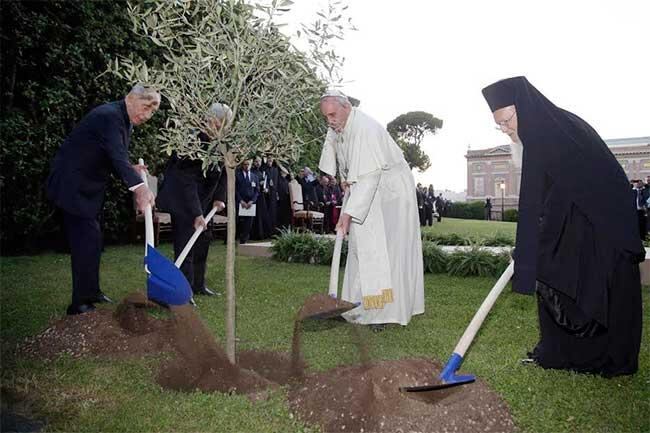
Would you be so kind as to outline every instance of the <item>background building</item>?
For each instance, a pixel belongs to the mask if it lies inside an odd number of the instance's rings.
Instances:
[[[516,168],[511,160],[510,145],[501,145],[495,147],[477,150],[468,150],[465,156],[467,160],[467,201],[479,200],[483,201],[488,197],[492,197],[493,213],[495,218],[500,220],[502,204],[504,209],[517,208],[521,175],[521,171]],[[650,136],[642,137],[612,139],[604,140],[625,171],[629,179],[644,179],[650,175]]]

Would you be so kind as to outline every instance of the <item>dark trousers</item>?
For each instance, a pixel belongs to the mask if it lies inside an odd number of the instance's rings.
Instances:
[[[485,220],[491,221],[491,208],[485,208]]]
[[[433,208],[425,205],[424,210],[424,225],[432,226],[433,222]]]
[[[250,239],[250,235],[253,224],[254,217],[243,217],[239,216],[238,219],[239,236],[240,244],[246,243]]]
[[[76,306],[87,303],[91,303],[100,294],[99,281],[99,272],[101,253],[103,241],[98,219],[76,216],[63,210],[63,222],[71,254],[72,282],[72,305]]]
[[[208,252],[211,238],[209,228],[199,236],[191,250],[189,252],[180,268],[182,272],[188,281],[194,292],[200,291],[205,288],[205,277]],[[195,230],[193,226],[194,220],[180,217],[177,215],[172,214],[172,225],[174,254],[175,260],[179,257]]]
[[[640,236],[641,240],[645,240],[647,232],[647,221],[646,214],[645,210],[637,210],[638,221]]]
[[[278,195],[276,189],[270,188],[266,199],[269,218],[269,223],[270,235],[274,235],[278,224]]]

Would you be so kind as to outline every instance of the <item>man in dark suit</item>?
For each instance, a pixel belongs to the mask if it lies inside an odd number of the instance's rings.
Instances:
[[[266,202],[269,216],[269,221],[270,235],[274,235],[276,231],[278,216],[278,203],[279,199],[278,194],[278,185],[280,176],[279,169],[273,157],[269,156],[263,168],[266,174],[267,184]]]
[[[423,226],[425,225],[424,200],[424,194],[422,186],[419,182],[416,186],[416,200],[418,208],[418,213],[419,217],[420,225]]]
[[[639,179],[635,181],[634,193],[635,203],[637,211],[639,230],[640,236],[642,240],[645,240],[647,233],[647,222],[646,218],[648,195],[648,190],[644,186],[643,181]]]
[[[254,173],[250,171],[250,161],[243,161],[241,170],[236,171],[236,208],[249,209],[256,204],[259,192],[259,179]],[[240,244],[244,244],[249,240],[254,216],[239,216],[238,220]]]
[[[128,152],[132,127],[148,121],[160,105],[160,94],[153,89],[136,85],[124,99],[96,107],[79,122],[68,136],[58,151],[51,165],[51,171],[47,181],[47,196],[62,212],[65,231],[70,245],[73,287],[71,304],[66,311],[69,315],[83,313],[94,310],[94,303],[111,301],[99,288],[99,269],[102,245],[102,236],[99,221],[110,171],[115,172],[134,194],[137,207],[141,211],[149,204],[154,205],[154,195],[145,185],[137,171],[146,168],[129,164]]]
[[[217,294],[205,286],[205,276],[208,252],[211,239],[210,232],[206,230],[209,222],[203,218],[214,206],[220,211],[225,208],[226,196],[226,173],[218,166],[211,166],[204,175],[202,161],[185,158],[180,158],[174,153],[170,159],[165,170],[163,183],[157,198],[158,207],[170,213],[171,217],[175,260],[179,256],[197,228],[204,229],[181,266],[181,270],[189,282],[194,294],[212,296]],[[231,120],[232,112],[226,104],[216,103],[209,108],[207,124],[209,132],[200,132],[198,136],[202,143],[206,144],[212,141]]]

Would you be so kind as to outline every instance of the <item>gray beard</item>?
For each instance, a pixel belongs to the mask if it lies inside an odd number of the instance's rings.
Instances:
[[[523,145],[521,141],[517,135],[516,140],[515,140],[510,144],[512,160],[516,168],[521,170],[523,163]]]

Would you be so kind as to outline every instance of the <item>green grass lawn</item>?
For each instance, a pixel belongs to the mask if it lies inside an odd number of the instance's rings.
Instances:
[[[484,237],[494,235],[498,233],[507,235],[514,239],[516,230],[516,223],[509,222],[493,221],[470,220],[451,218],[443,218],[440,223],[435,223],[431,226],[424,227],[423,230],[429,232],[439,234],[447,234],[454,233],[463,236],[467,236]]]
[[[160,359],[153,357],[123,360],[61,358],[51,363],[15,358],[13,348],[17,342],[44,329],[49,320],[61,317],[69,300],[70,275],[68,255],[44,254],[39,256],[2,258],[1,316],[3,405],[17,398],[23,401],[16,408],[48,422],[47,431],[157,432],[162,431],[275,432],[319,431],[316,427],[304,425],[289,413],[283,391],[276,391],[268,401],[252,403],[242,396],[230,396],[219,393],[182,393],[162,390],[154,381]],[[520,365],[519,360],[538,340],[534,298],[514,294],[506,289],[495,305],[469,351],[463,368],[489,383],[508,403],[518,427],[525,432],[650,432],[650,321],[645,321],[640,371],[635,376],[610,379]],[[327,290],[328,267],[280,263],[268,259],[238,257],[237,330],[240,349],[290,350],[293,318],[307,295]],[[495,281],[489,278],[455,278],[444,275],[425,275],[426,313],[413,319],[408,327],[392,326],[380,334],[369,333],[371,354],[376,360],[426,356],[445,361],[476,310]],[[315,326],[303,336],[304,356],[312,368],[321,370],[359,361],[346,323],[335,322],[332,326]],[[116,299],[144,286],[142,246],[108,247],[102,259],[101,285],[107,294]],[[222,297],[198,298],[200,314],[219,339],[224,337],[224,301]],[[223,290],[225,247],[218,241],[211,249],[208,278],[208,287]],[[434,230],[491,231],[492,227],[513,230],[514,225],[444,219]],[[650,299],[647,286],[644,290],[645,312],[649,311]],[[171,246],[167,244],[160,249],[169,256]]]

